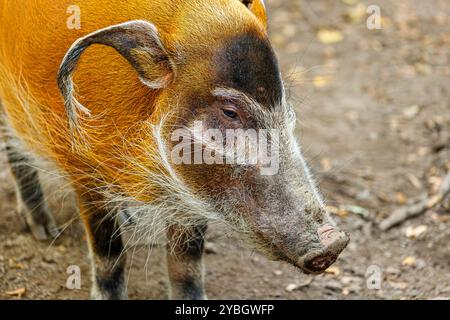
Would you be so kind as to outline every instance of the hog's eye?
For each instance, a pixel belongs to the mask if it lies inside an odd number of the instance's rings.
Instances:
[[[224,100],[221,107],[223,113],[226,117],[230,119],[235,120],[239,118],[238,111],[238,107],[233,102],[228,100]]]
[[[225,116],[226,116],[232,119],[236,119],[238,115],[237,114],[236,112],[230,109],[223,108],[225,109],[222,109]]]

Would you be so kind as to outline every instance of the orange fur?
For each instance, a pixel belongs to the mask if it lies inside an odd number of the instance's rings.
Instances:
[[[255,8],[258,18],[236,0],[93,0],[75,1],[81,10],[81,30],[70,30],[66,25],[68,6],[75,4],[70,0],[51,1],[47,0],[0,0],[0,98],[3,102],[8,120],[17,133],[33,151],[52,160],[64,171],[70,175],[76,188],[82,192],[104,185],[113,185],[126,194],[145,201],[152,197],[152,187],[142,169],[158,170],[146,154],[153,151],[154,141],[147,124],[156,124],[176,106],[176,97],[185,95],[194,88],[203,84],[208,77],[209,62],[203,58],[217,49],[224,35],[233,35],[250,29],[265,36],[265,22],[260,20],[262,7],[258,0]],[[173,55],[183,55],[177,67],[183,71],[172,85],[163,90],[151,90],[140,82],[135,71],[119,54],[109,47],[95,45],[87,49],[81,58],[74,80],[80,102],[91,110],[92,118],[84,117],[81,122],[89,147],[78,151],[73,149],[62,98],[57,88],[56,75],[61,61],[67,50],[76,39],[101,28],[135,19],[147,20],[156,26],[169,53]]]

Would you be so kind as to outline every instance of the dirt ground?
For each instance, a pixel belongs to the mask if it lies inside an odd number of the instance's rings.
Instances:
[[[322,191],[339,225],[351,234],[351,243],[334,266],[323,275],[307,277],[289,265],[270,261],[249,249],[233,237],[227,237],[222,226],[213,226],[208,234],[208,252],[206,256],[206,290],[210,299],[415,299],[450,298],[450,197],[430,210],[387,231],[380,231],[378,223],[395,209],[427,192],[433,194],[450,167],[450,2],[446,0],[380,0],[372,1],[350,0],[268,0],[271,39],[279,57],[283,73],[287,80],[291,100],[297,106],[298,132],[305,154],[318,180]],[[45,299],[83,299],[89,297],[90,271],[86,243],[71,195],[63,192],[55,179],[45,173],[47,196],[59,223],[67,227],[61,237],[52,243],[37,243],[26,230],[16,212],[14,191],[4,154],[0,152],[0,298]],[[130,250],[129,296],[133,299],[167,299],[164,263],[161,249],[140,247]],[[369,30],[366,26],[366,9],[371,3],[381,7],[382,30]],[[66,289],[67,267],[74,264],[81,268],[81,290]],[[381,281],[378,289],[366,284],[379,275]]]

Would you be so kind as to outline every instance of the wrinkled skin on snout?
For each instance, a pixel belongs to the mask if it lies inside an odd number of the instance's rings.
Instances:
[[[247,240],[257,249],[270,258],[288,262],[308,273],[318,273],[323,271],[333,263],[349,241],[348,235],[338,229],[327,213],[323,202],[315,186],[294,135],[296,118],[292,108],[286,101],[284,90],[276,57],[267,39],[254,34],[249,34],[231,37],[215,52],[208,73],[214,75],[200,86],[202,89],[183,97],[177,96],[177,102],[183,111],[179,117],[180,121],[175,123],[176,127],[188,127],[201,120],[203,131],[210,129],[218,129],[225,139],[229,129],[277,130],[277,137],[269,135],[268,146],[277,141],[276,170],[270,174],[262,174],[261,169],[263,165],[258,159],[254,165],[230,164],[181,164],[175,168],[184,181],[188,181],[195,194],[204,199]]]

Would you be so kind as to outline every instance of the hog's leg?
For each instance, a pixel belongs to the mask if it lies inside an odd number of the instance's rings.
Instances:
[[[176,299],[195,300],[206,299],[203,283],[204,279],[203,268],[203,261],[202,257],[204,248],[204,237],[207,227],[206,223],[188,229],[174,225],[169,228],[167,234],[168,238],[167,255],[168,272],[170,284],[170,299]]]
[[[18,205],[18,210],[24,217],[27,225],[35,238],[39,240],[45,240],[49,237],[56,237],[59,232],[53,217],[46,203],[40,182],[37,169],[33,167],[31,159],[26,155],[13,146],[12,140],[5,138],[6,144],[6,152],[11,171],[15,179],[16,189],[16,194]]]
[[[98,300],[112,300],[127,299],[127,291],[124,272],[125,272],[126,261],[125,254],[123,254],[123,245],[118,223],[115,218],[110,212],[100,205],[96,205],[93,200],[80,197],[80,210],[85,227],[91,256],[92,274],[92,281],[91,298]]]

